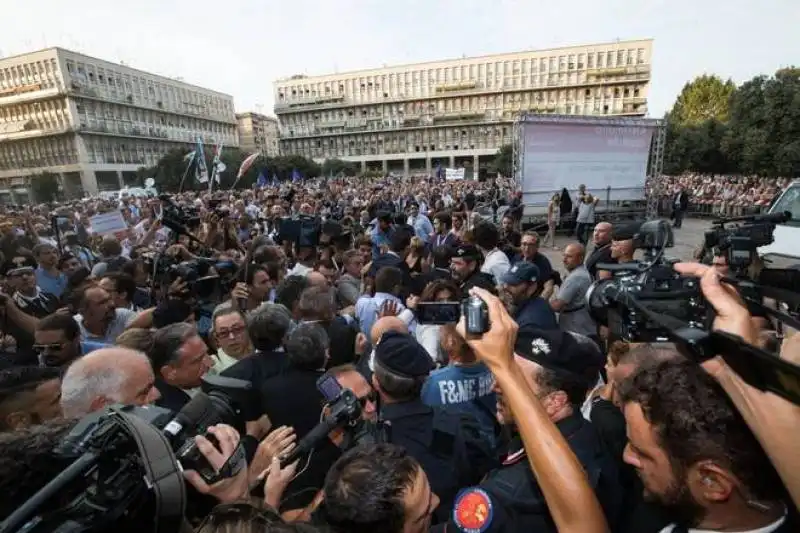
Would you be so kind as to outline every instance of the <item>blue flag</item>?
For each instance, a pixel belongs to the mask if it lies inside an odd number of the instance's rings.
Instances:
[[[296,182],[303,180],[301,175],[297,169],[293,169],[292,171],[292,175],[291,179],[293,183]]]
[[[274,187],[278,187],[280,184],[279,180],[276,173],[273,173],[272,176],[271,185]]]
[[[268,185],[267,179],[262,170],[259,174],[257,180],[257,185],[262,188]]]

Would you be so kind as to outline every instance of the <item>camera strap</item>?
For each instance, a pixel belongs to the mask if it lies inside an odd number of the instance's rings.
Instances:
[[[187,496],[185,483],[180,466],[165,435],[152,425],[137,416],[125,413],[119,407],[112,407],[110,410],[123,427],[127,430],[138,447],[148,488],[153,491],[155,504],[154,531],[166,533],[177,530],[184,516]]]

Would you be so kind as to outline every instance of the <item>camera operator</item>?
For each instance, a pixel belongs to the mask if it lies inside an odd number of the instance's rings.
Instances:
[[[96,350],[76,360],[67,370],[62,379],[61,388],[61,407],[65,417],[80,417],[115,403],[138,405],[147,405],[157,401],[161,395],[155,385],[155,377],[149,360],[144,353],[125,348],[113,347]]]
[[[19,366],[0,371],[0,432],[13,431],[39,424],[48,420],[61,416],[61,409],[59,403],[61,385],[60,378],[60,372],[54,368],[45,368],[26,366]]]
[[[191,390],[199,387],[203,376],[213,367],[213,360],[208,353],[208,348],[193,325],[184,322],[180,322],[160,328],[155,334],[152,347],[148,354],[155,374],[155,386],[161,395],[156,404],[172,411],[179,411],[191,398]]]
[[[702,367],[721,385],[762,445],[791,495],[795,505],[800,507],[800,478],[796,474],[800,469],[800,457],[796,452],[796,443],[793,437],[800,422],[800,410],[788,401],[774,394],[758,390],[746,383],[721,357],[717,356],[702,363]],[[758,342],[758,333],[746,308],[731,287],[723,286],[718,273],[713,268],[696,263],[679,263],[673,268],[681,274],[699,277],[703,295],[715,310],[714,328],[738,336],[743,342],[754,345]]]
[[[420,463],[431,481],[434,491],[442,500],[443,506],[436,519],[444,521],[459,488],[475,483],[494,465],[490,450],[492,445],[481,438],[480,426],[470,414],[457,412],[442,406],[429,407],[421,401],[421,388],[434,366],[430,357],[423,347],[410,335],[390,331],[384,334],[375,348],[374,369],[372,383],[380,398],[380,419],[390,426],[389,441],[405,447]]]
[[[645,488],[645,496],[662,504],[675,525],[672,532],[692,530],[715,531],[756,531],[773,532],[794,531],[787,521],[787,509],[782,500],[784,492],[780,479],[745,422],[720,386],[694,362],[683,360],[668,360],[646,364],[621,386],[620,395],[626,422],[629,441],[624,454],[624,460],[635,468]]]

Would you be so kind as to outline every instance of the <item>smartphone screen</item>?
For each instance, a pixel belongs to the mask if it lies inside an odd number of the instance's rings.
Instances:
[[[331,402],[336,400],[340,395],[342,388],[334,376],[322,376],[317,382],[317,388],[323,396],[326,402]]]
[[[461,306],[460,302],[431,302],[429,303],[418,303],[416,310],[416,316],[419,323],[426,324],[440,325],[457,323],[461,314]]]

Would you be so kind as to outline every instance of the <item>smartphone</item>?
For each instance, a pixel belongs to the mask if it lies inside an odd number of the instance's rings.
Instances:
[[[316,383],[318,389],[328,403],[332,402],[339,398],[342,390],[341,386],[334,376],[322,376]]]
[[[428,303],[421,303],[417,304],[416,313],[416,317],[419,323],[426,324],[440,325],[457,323],[461,315],[461,302],[430,302]]]

